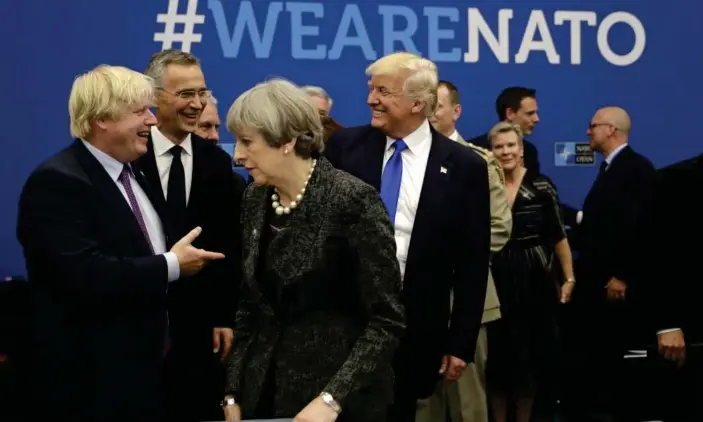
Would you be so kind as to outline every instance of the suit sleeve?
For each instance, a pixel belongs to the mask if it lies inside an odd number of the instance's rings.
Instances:
[[[462,181],[464,196],[458,208],[465,211],[465,218],[457,228],[456,239],[457,245],[451,249],[456,250],[453,285],[454,297],[448,340],[447,354],[461,359],[468,363],[473,362],[476,344],[481,323],[486,293],[489,267],[491,239],[491,213],[487,165],[485,160],[477,158],[475,162],[462,163],[467,169],[467,180]]]
[[[352,392],[368,386],[379,362],[391,362],[400,338],[405,328],[404,310],[400,302],[401,279],[392,225],[378,194],[370,186],[364,185],[361,193],[355,201],[359,207],[359,218],[349,231],[350,244],[357,254],[359,272],[358,280],[367,315],[368,324],[352,349],[347,360],[329,382],[325,388],[342,406],[346,397]]]
[[[676,180],[677,174],[669,175],[660,170],[655,190],[655,196],[644,218],[644,226],[641,237],[643,247],[640,251],[645,258],[643,275],[646,309],[656,331],[685,327],[686,318],[683,313],[685,307],[681,305],[681,295],[685,293],[691,280],[690,265],[678,265],[680,258],[680,248],[691,241],[686,230],[681,230],[681,198],[685,198],[692,193],[679,187],[689,185],[684,181]]]
[[[512,214],[505,190],[505,187],[500,176],[501,169],[497,163],[492,162],[488,164],[489,176],[488,174],[491,212],[491,253],[497,253],[503,248],[510,238],[512,230]]]
[[[641,167],[639,171],[631,176],[628,181],[628,185],[623,191],[624,195],[621,199],[619,217],[620,225],[615,232],[612,250],[621,252],[623,256],[612,256],[611,266],[612,276],[629,283],[633,282],[635,277],[634,273],[638,267],[637,245],[638,231],[642,222],[642,211],[651,206],[656,183],[656,170],[650,165]]]
[[[59,172],[50,170],[41,170],[31,175],[24,188],[20,198],[18,214],[18,237],[28,259],[28,266],[37,265],[45,266],[42,271],[53,271],[52,283],[56,283],[55,287],[86,303],[113,303],[120,300],[133,300],[136,296],[149,300],[161,300],[165,299],[168,276],[165,256],[132,257],[114,256],[107,253],[95,234],[91,208],[85,202],[93,194],[86,182]],[[39,263],[32,263],[31,259],[40,259]]]
[[[324,153],[325,158],[336,168],[341,168],[342,146],[343,139],[341,134],[337,131],[332,134],[327,142],[325,146]]]
[[[225,255],[225,260],[211,263],[213,271],[209,273],[210,277],[209,282],[213,289],[213,303],[219,305],[213,307],[213,327],[233,327],[235,318],[236,310],[237,297],[241,281],[241,237],[240,224],[241,198],[246,185],[244,179],[233,171],[228,156],[226,161],[222,165],[222,176],[219,182],[221,186],[215,196],[218,205],[212,210],[217,219],[217,232],[214,238],[216,243],[211,250],[220,251]]]
[[[252,320],[255,310],[259,305],[252,300],[250,289],[246,283],[240,283],[238,287],[238,303],[234,320],[234,329],[235,341],[225,363],[225,395],[230,394],[237,396],[241,391],[241,376],[246,353],[252,340]],[[240,213],[239,224],[240,227],[245,227],[245,215]],[[247,201],[247,193],[253,184],[244,190],[242,197],[242,201]],[[248,247],[258,247],[258,245],[242,245]],[[231,298],[229,303],[225,306],[231,306]]]

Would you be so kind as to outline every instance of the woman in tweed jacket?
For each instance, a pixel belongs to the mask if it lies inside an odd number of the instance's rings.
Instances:
[[[377,192],[361,181],[332,167],[320,154],[323,148],[323,130],[318,113],[298,87],[284,80],[273,80],[258,85],[241,95],[232,106],[227,117],[227,127],[237,138],[234,158],[247,168],[254,180],[244,194],[242,214],[243,248],[243,282],[236,322],[234,347],[228,359],[224,408],[226,420],[296,417],[295,421],[318,422],[349,421],[385,422],[386,407],[392,402],[393,378],[391,366],[394,352],[404,328],[404,313],[399,300],[400,276],[392,225]]]

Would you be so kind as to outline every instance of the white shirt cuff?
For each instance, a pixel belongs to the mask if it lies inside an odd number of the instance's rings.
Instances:
[[[657,332],[657,335],[659,335],[671,332],[680,331],[682,330],[679,328],[670,328],[672,329],[667,329],[661,330]]]
[[[168,252],[163,255],[166,259],[168,271],[168,282],[172,282],[178,280],[180,276],[180,268],[177,256],[172,252]]]
[[[583,216],[583,211],[578,211],[576,216],[576,220],[577,224],[580,224],[582,220]]]

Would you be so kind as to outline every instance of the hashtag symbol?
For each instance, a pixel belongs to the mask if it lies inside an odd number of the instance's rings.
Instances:
[[[205,16],[197,13],[197,8],[198,0],[188,0],[186,14],[178,14],[179,0],[169,0],[167,13],[157,15],[157,23],[164,23],[164,28],[163,32],[154,34],[154,42],[162,42],[162,50],[173,48],[173,42],[181,42],[181,51],[189,52],[193,43],[201,42],[203,34],[195,33],[195,24],[204,24]],[[176,34],[176,24],[183,24],[183,32]]]

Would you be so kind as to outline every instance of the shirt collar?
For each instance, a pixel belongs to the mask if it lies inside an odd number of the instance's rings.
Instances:
[[[403,138],[408,148],[413,154],[417,154],[430,144],[426,141],[432,139],[429,121],[426,118],[421,125],[414,131],[407,136]],[[396,139],[386,136],[387,141],[386,150],[389,150]]]
[[[449,138],[454,141],[458,141],[459,135],[458,131],[455,129],[451,135],[450,134]]]
[[[85,140],[81,139],[83,143],[88,150],[100,163],[104,168],[113,181],[117,182],[121,173],[122,173],[125,164],[117,160],[106,153],[97,148]]]
[[[614,159],[624,148],[628,146],[628,144],[626,143],[621,145],[611,152],[609,156],[605,158],[607,165],[610,165]]]
[[[154,153],[156,157],[161,156],[169,152],[169,151],[175,144],[164,135],[156,126],[151,126],[151,135],[154,149]],[[190,133],[180,145],[183,149],[188,155],[192,155],[192,145],[191,134]]]

